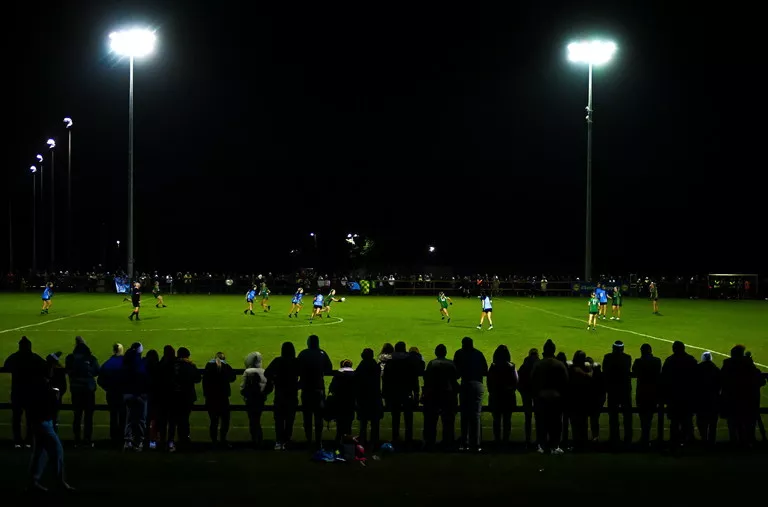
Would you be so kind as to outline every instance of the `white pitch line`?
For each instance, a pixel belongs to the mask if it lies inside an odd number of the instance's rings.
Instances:
[[[585,319],[581,319],[556,313],[551,311],[535,307],[512,301],[502,299],[501,301],[555,316],[583,323]],[[626,333],[642,337],[656,340],[672,344],[675,340],[671,340],[629,330],[601,324],[601,327],[607,329],[618,332]],[[730,357],[730,354],[726,354],[713,350],[692,345],[686,343],[685,346],[697,350],[706,351],[725,357]],[[758,363],[754,364],[762,368],[768,368],[768,366]]]
[[[276,325],[252,327],[210,327],[188,328],[150,329],[145,329],[137,327],[130,329],[83,329],[79,328],[75,330],[71,329],[51,329],[41,330],[41,332],[80,332],[84,333],[111,332],[185,332],[208,331],[257,331],[263,329],[284,329],[314,327],[325,326],[339,324],[344,322],[344,318],[333,318],[335,321],[315,324],[289,325]]]
[[[61,317],[32,324],[25,325],[14,328],[0,330],[0,334],[12,332],[21,330],[50,324],[56,322],[68,319],[104,311],[125,306],[123,305],[112,306],[88,311],[72,315]],[[74,332],[79,330],[66,330],[69,332]]]

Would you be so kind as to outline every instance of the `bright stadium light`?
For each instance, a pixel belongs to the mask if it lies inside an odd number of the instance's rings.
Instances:
[[[311,237],[315,237],[315,233],[313,232],[311,233],[310,234]]]
[[[36,154],[36,157],[38,161],[38,162],[42,163],[43,162],[43,158],[42,155],[38,154],[37,156]]]
[[[132,29],[122,31],[114,32],[109,35],[111,50],[123,56],[136,57],[142,57],[151,54],[154,50],[156,39],[155,32],[145,29]]]
[[[56,145],[55,140],[53,139],[48,139],[46,143],[50,149],[54,149]]]
[[[127,272],[129,279],[133,279],[134,273],[134,178],[133,127],[134,123],[133,114],[134,63],[134,59],[146,56],[154,51],[157,38],[154,31],[136,28],[111,33],[109,37],[111,50],[117,54],[129,57],[129,100],[128,123],[128,158],[129,180],[128,235],[126,252],[127,258]]]
[[[435,248],[434,246],[430,246],[429,245],[428,250],[430,253],[434,253],[435,252]]]
[[[66,125],[67,130],[73,126],[73,122],[71,118],[69,117],[65,117],[64,120],[63,120]]]
[[[615,42],[594,40],[590,41],[573,42],[567,46],[569,61],[588,64],[588,97],[586,109],[587,135],[587,171],[586,194],[586,217],[585,240],[585,281],[592,281],[592,136],[593,114],[593,67],[601,65],[610,61],[617,50]]]
[[[575,42],[568,45],[568,56],[570,61],[580,63],[586,63],[592,65],[601,65],[610,61],[617,50],[616,43],[596,40],[587,42]]]
[[[31,173],[36,173],[37,171],[37,167],[33,165],[29,167],[29,169]]]

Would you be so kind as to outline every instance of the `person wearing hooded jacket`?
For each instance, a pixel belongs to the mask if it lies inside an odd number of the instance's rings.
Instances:
[[[352,431],[352,425],[354,418],[356,395],[354,371],[352,361],[348,359],[344,359],[340,364],[340,369],[336,372],[329,386],[329,397],[328,399],[331,410],[331,414],[336,422],[336,432],[335,443],[338,449],[342,444],[344,437],[351,435]]]
[[[120,373],[122,369],[124,352],[124,346],[119,343],[114,343],[112,349],[112,356],[106,361],[101,366],[97,380],[98,385],[105,391],[107,405],[109,412],[109,432],[111,442],[115,445],[123,443],[126,413],[123,397],[123,393],[120,389]]]
[[[266,369],[264,374],[268,381],[274,388],[274,402],[273,413],[276,430],[275,450],[285,450],[287,444],[291,441],[298,404],[298,389],[299,367],[294,345],[290,342],[284,342],[281,348],[281,355],[273,360]]]
[[[705,351],[701,356],[701,362],[696,365],[697,378],[696,383],[697,394],[696,399],[696,422],[702,443],[711,446],[715,444],[716,438],[721,388],[721,370],[713,362],[711,352]]]
[[[197,399],[195,384],[201,383],[201,374],[191,359],[191,352],[185,347],[180,347],[177,351],[177,357],[173,364],[171,379],[171,398],[170,417],[168,435],[168,445],[170,453],[176,450],[175,437],[178,430],[179,441],[187,445],[190,440],[190,416],[194,403]]]
[[[242,380],[240,391],[246,403],[246,409],[249,421],[249,429],[253,445],[259,447],[263,442],[263,430],[261,424],[261,418],[264,408],[266,397],[270,391],[270,387],[263,368],[263,361],[261,353],[257,352],[251,352],[245,359],[245,369]]]
[[[210,421],[209,430],[210,439],[214,445],[221,445],[226,448],[231,447],[227,440],[228,433],[230,426],[230,409],[231,383],[237,379],[233,369],[227,362],[223,352],[217,352],[214,358],[206,364],[202,377],[203,394]]]
[[[73,427],[75,446],[92,447],[93,419],[95,408],[96,377],[98,376],[99,366],[98,360],[93,356],[90,349],[81,336],[77,336],[73,353],[67,356],[65,362],[65,368],[69,377],[70,392],[74,415],[73,420]]]
[[[14,443],[14,447],[18,449],[24,444],[27,448],[31,447],[33,438],[33,430],[29,413],[31,400],[33,396],[32,387],[33,381],[41,370],[45,368],[46,362],[43,358],[32,352],[32,343],[26,336],[22,336],[18,344],[18,351],[10,355],[4,363],[5,371],[11,373],[12,430]],[[22,440],[21,423],[23,414],[26,414],[26,435]]]
[[[142,361],[143,345],[138,342],[134,342],[124,356],[120,373],[120,382],[118,388],[123,397],[123,405],[126,410],[126,418],[124,432],[124,451],[133,450],[142,452],[146,430],[147,408],[147,400],[149,388],[149,379],[143,359]]]
[[[332,375],[333,367],[328,354],[320,348],[318,335],[311,335],[307,341],[307,348],[300,352],[297,358],[299,365],[299,371],[304,430],[307,441],[312,446],[313,429],[314,425],[314,446],[318,449],[322,448],[323,414],[325,403],[325,375]]]

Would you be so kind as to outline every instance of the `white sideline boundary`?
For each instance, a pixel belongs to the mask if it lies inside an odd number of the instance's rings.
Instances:
[[[47,325],[56,322],[104,311],[122,307],[125,305],[116,305],[114,306],[106,307],[102,308],[79,313],[77,314],[65,316],[32,324],[25,325],[13,328],[0,330],[0,334],[4,334],[7,333],[35,327]],[[78,331],[76,330],[66,330],[69,332]]]
[[[83,329],[79,328],[75,330],[71,329],[52,329],[40,330],[43,332],[80,332],[84,333],[113,332],[127,332],[131,333],[138,332],[185,332],[208,331],[256,331],[264,329],[284,329],[301,328],[325,326],[340,324],[344,322],[344,318],[332,317],[333,321],[329,322],[295,325],[274,325],[250,327],[208,327],[186,328],[150,329],[144,329],[140,327],[136,327],[129,329]]]
[[[500,301],[528,309],[537,311],[565,319],[576,321],[583,324],[585,320],[561,314],[547,310],[504,299],[500,299]],[[604,324],[601,324],[601,328],[607,329],[618,332],[630,334],[663,342],[671,344],[676,341],[647,334],[625,329],[615,327]],[[708,351],[714,354],[725,357],[730,357],[730,354],[727,354],[709,349],[696,346],[685,343],[685,347],[702,351]],[[754,363],[759,367],[768,369],[768,366],[760,363]]]

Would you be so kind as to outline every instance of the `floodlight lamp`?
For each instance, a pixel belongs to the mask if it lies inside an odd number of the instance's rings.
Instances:
[[[347,238],[352,238],[353,236],[350,232],[348,235],[347,233]]]
[[[428,249],[430,253],[434,253],[435,251],[435,247],[433,246],[429,246]]]
[[[155,32],[145,29],[132,29],[129,30],[114,32],[109,35],[111,48],[114,52],[124,56],[135,57],[143,57],[153,52],[156,40]]]
[[[587,63],[593,65],[600,65],[609,62],[618,48],[614,42],[596,41],[575,42],[568,45],[568,56],[570,61],[581,63]]]
[[[50,149],[54,149],[56,145],[55,140],[53,139],[48,139],[46,143],[49,147]]]
[[[43,162],[43,158],[42,155],[38,154],[37,156],[36,154],[36,157],[39,163],[42,163]]]
[[[36,166],[32,165],[29,169],[32,174],[33,172],[33,174],[37,172],[37,170]]]
[[[69,117],[67,117],[63,120],[66,125],[67,130],[68,129],[72,127],[73,123],[72,119]]]
[[[311,237],[315,237],[315,233],[313,232],[311,232],[310,235]]]

